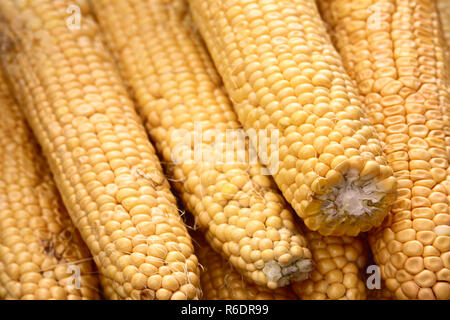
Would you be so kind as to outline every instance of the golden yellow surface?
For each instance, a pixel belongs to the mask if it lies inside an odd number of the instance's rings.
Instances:
[[[91,256],[69,217],[57,191],[47,164],[32,135],[18,106],[10,94],[3,73],[0,68],[0,107],[1,111],[0,124],[0,299],[29,300],[45,300],[49,299],[66,300],[91,300],[99,298],[98,280]]]
[[[411,1],[403,0],[392,1],[320,0],[319,4],[324,18],[331,27],[335,41],[349,73],[357,82],[364,97],[367,112],[383,141],[389,164],[393,169],[398,180],[398,197],[382,226],[373,232],[369,238],[375,261],[381,268],[381,274],[387,287],[397,299],[450,299],[450,222],[448,192],[445,185],[448,174],[449,159],[446,150],[444,123],[444,113],[448,110],[449,94],[447,71],[445,67],[445,51],[435,2],[430,0]]]
[[[344,236],[340,237],[332,236],[323,236],[316,232],[304,229],[313,258],[314,268],[309,279],[301,282],[295,283],[292,286],[297,295],[303,300],[365,300],[368,292],[363,276],[364,276],[367,259],[367,248],[364,247],[364,243],[360,237],[352,237]]]
[[[17,2],[12,0],[1,0],[0,5],[0,29],[2,33],[1,59],[19,102],[47,158],[58,188],[71,217],[94,258],[102,277],[111,285],[104,291],[109,299],[194,299],[199,297],[200,289],[198,263],[190,237],[178,211],[176,200],[164,175],[158,159],[116,69],[95,23],[86,7],[82,7],[82,19],[78,29],[67,23],[67,10],[73,2],[66,0],[38,0]]]
[[[276,182],[284,196],[309,228],[325,235],[346,235],[355,236],[360,232],[381,224],[394,197],[396,182],[392,175],[392,170],[387,164],[376,132],[363,112],[363,103],[356,86],[345,71],[341,59],[332,44],[313,0],[286,1],[264,0],[189,0],[193,17],[206,43],[217,69],[223,80],[239,119],[245,129],[266,130],[278,130],[280,134],[279,145],[279,170],[273,173]],[[354,190],[376,188],[380,199],[377,203],[358,201],[359,205],[368,205],[370,210],[356,214],[352,212],[353,206],[336,206],[337,195],[348,181]]]
[[[443,51],[446,55],[447,67],[446,71],[447,75],[447,79],[450,81],[450,22],[450,1],[446,0],[436,0],[442,29],[443,31],[443,41],[447,44],[447,49]],[[450,103],[448,102],[443,105],[444,115],[445,129],[447,152],[448,157],[450,158]],[[450,166],[447,170],[447,179],[444,184],[447,190],[449,202],[450,204]]]
[[[438,10],[442,27],[444,34],[445,40],[447,44],[447,47],[450,47],[450,2],[447,0],[436,0]]]
[[[308,262],[311,256],[304,238],[293,226],[293,215],[269,175],[263,175],[263,168],[256,159],[249,159],[248,143],[240,147],[238,136],[233,137],[241,128],[224,88],[205,47],[190,18],[187,2],[183,0],[168,1],[162,0],[141,1],[123,0],[98,0],[93,2],[93,8],[111,49],[115,56],[123,76],[137,102],[137,107],[144,120],[151,137],[164,161],[169,178],[179,194],[185,206],[196,218],[196,223],[206,235],[209,244],[229,261],[236,270],[255,283],[273,288],[287,285],[293,278],[306,277],[312,265],[298,266]],[[197,128],[200,124],[203,132],[214,131],[214,137],[196,143]],[[270,275],[265,267],[272,264],[279,269],[274,277]],[[182,156],[175,154],[180,147],[184,147]],[[192,140],[183,145],[186,136]],[[241,161],[238,157],[239,153],[245,155]],[[176,131],[183,132],[181,136]]]
[[[201,278],[202,292],[202,299],[205,300],[295,300],[298,299],[290,286],[271,290],[265,287],[255,285],[247,281],[231,266],[229,262],[225,260],[217,253],[204,241],[199,240],[197,236],[198,244],[196,247],[196,253],[202,268]]]

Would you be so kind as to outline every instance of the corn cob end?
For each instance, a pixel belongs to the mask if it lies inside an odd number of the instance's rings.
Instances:
[[[391,173],[377,178],[366,178],[364,170],[361,172],[353,168],[347,171],[334,186],[326,186],[322,192],[316,192],[311,201],[304,201],[299,203],[296,211],[300,211],[304,213],[303,218],[306,225],[311,230],[316,231],[325,236],[333,235],[344,236],[356,236],[361,232],[365,232],[380,225],[388,212],[390,206],[396,198],[396,193],[397,181],[392,175],[392,171],[388,169]],[[374,171],[380,171],[380,167],[388,167],[374,163]]]
[[[310,273],[313,269],[313,264],[311,260],[302,258],[295,261],[289,264],[284,265],[279,263],[275,261],[271,261],[265,264],[263,271],[266,276],[268,280],[268,287],[271,289],[275,289],[281,287],[287,286],[292,281],[300,281],[304,280],[308,278]]]

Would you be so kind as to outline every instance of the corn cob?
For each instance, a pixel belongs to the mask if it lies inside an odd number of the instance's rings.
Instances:
[[[450,299],[450,223],[448,193],[443,184],[447,176],[448,160],[445,150],[443,123],[443,110],[448,109],[449,97],[447,77],[444,65],[444,48],[442,44],[437,13],[434,1],[424,0],[412,2],[404,0],[367,1],[347,0],[331,1],[319,0],[324,19],[332,26],[337,47],[352,78],[356,80],[365,98],[368,113],[385,145],[388,160],[398,180],[398,197],[383,225],[372,233],[369,238],[375,261],[379,266],[387,288],[399,299]]]
[[[3,73],[0,68],[0,106],[2,113],[0,120],[0,299],[28,299],[35,300],[60,299],[64,300],[83,299],[98,299],[98,281],[93,267],[92,258],[64,208],[54,185],[50,171],[21,113],[11,96],[5,81]]]
[[[321,236],[318,232],[310,231],[306,228],[303,228],[311,250],[315,267],[311,274],[310,278],[304,281],[293,283],[292,287],[298,296],[303,300],[365,300],[367,295],[363,274],[367,259],[364,249],[364,243],[359,237],[355,238],[346,236],[341,237],[331,236]]]
[[[247,281],[233,268],[229,262],[225,260],[217,253],[205,242],[199,234],[193,238],[197,241],[196,251],[202,270],[200,279],[202,288],[203,300],[296,300],[297,298],[290,286],[288,286],[271,290],[265,287],[255,285]]]
[[[239,135],[229,134],[240,130],[240,125],[200,36],[192,26],[186,0],[132,0],[92,0],[94,11],[117,61],[123,76],[129,86],[152,139],[159,153],[167,164],[166,169],[186,208],[195,215],[197,225],[202,229],[213,248],[231,262],[235,269],[257,284],[274,288],[287,285],[291,279],[305,279],[312,266],[304,237],[295,230],[292,214],[270,177],[263,175],[263,168],[257,161],[249,162],[249,150],[238,143]],[[196,131],[199,124],[204,132],[211,131],[215,133],[214,139],[202,141],[201,158],[197,158]],[[184,131],[183,137],[191,137],[181,161],[173,158],[181,144],[178,132]],[[211,159],[214,153],[223,155],[221,159]],[[242,162],[238,158],[238,153],[246,153]],[[220,144],[220,137],[224,138],[219,149],[211,146]]]
[[[443,31],[444,40],[443,40],[446,44],[446,51],[444,48],[444,52],[446,55],[447,67],[447,71],[446,75],[449,77],[450,67],[450,2],[447,0],[437,0],[438,11],[440,14],[440,20]],[[444,112],[445,137],[446,139],[447,155],[450,159],[450,103],[448,102],[442,105],[447,108]],[[447,180],[443,183],[447,190],[449,203],[450,203],[450,166],[447,170]],[[448,77],[447,81],[450,81]]]
[[[252,129],[279,130],[279,170],[272,173],[284,196],[309,228],[324,235],[344,235],[355,236],[361,231],[366,231],[381,223],[395,195],[396,182],[392,175],[392,169],[386,165],[382,149],[375,132],[362,112],[362,104],[356,88],[344,70],[339,56],[333,47],[313,0],[286,1],[266,0],[228,0],[212,1],[189,0],[194,19],[206,43],[236,110],[240,121],[246,130]]]
[[[63,0],[12,1],[2,0],[0,4],[1,59],[17,97],[50,165],[58,188],[71,217],[91,252],[102,276],[107,279],[110,287],[105,289],[109,299],[196,299],[200,291],[198,263],[190,237],[178,211],[174,197],[150,142],[123,84],[94,21],[85,7],[80,7],[82,18],[78,26],[67,13],[71,2]]]
[[[440,15],[440,19],[444,34],[444,37],[448,48],[450,48],[450,2],[447,0],[437,0],[437,3],[438,11]]]

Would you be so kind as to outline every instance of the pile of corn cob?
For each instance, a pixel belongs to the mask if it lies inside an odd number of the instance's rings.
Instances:
[[[0,5],[0,207],[0,299],[239,299],[244,300],[267,299],[437,299],[450,300],[450,50],[450,6],[447,0],[95,0],[1,0]]]

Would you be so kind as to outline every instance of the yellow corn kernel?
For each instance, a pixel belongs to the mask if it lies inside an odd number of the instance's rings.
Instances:
[[[94,258],[102,277],[107,279],[111,287],[104,290],[108,299],[175,299],[184,294],[187,299],[198,298],[200,291],[198,263],[190,237],[178,211],[177,204],[155,153],[107,49],[103,46],[103,39],[93,18],[88,12],[83,12],[79,25],[75,19],[68,19],[67,11],[73,2],[64,0],[42,0],[17,2],[8,0],[0,2],[1,60],[18,99],[49,163],[58,188],[71,217]],[[152,275],[172,275],[178,270],[182,270],[185,285],[165,287],[163,281],[156,287],[149,288],[149,280]],[[143,254],[141,260],[135,254]]]
[[[398,181],[398,197],[382,226],[371,233],[369,240],[375,261],[379,266],[387,289],[391,291],[396,299],[450,299],[450,280],[443,275],[448,274],[448,256],[450,249],[450,223],[448,194],[445,184],[448,177],[448,156],[445,151],[444,115],[449,105],[449,92],[447,72],[445,66],[445,55],[447,50],[444,45],[435,2],[431,0],[413,2],[405,0],[391,1],[319,0],[323,16],[331,28],[335,44],[342,56],[346,67],[363,92],[367,111],[383,142],[388,161],[394,170]]]
[[[175,0],[168,3],[164,0],[139,1],[123,0],[99,0],[92,2],[95,13],[124,78],[137,102],[137,108],[159,153],[165,162],[170,180],[180,196],[184,205],[196,217],[196,223],[207,236],[208,243],[228,260],[237,271],[256,284],[273,288],[287,285],[292,278],[302,278],[311,270],[311,264],[306,262],[311,257],[304,238],[293,226],[293,215],[270,177],[266,176],[257,158],[250,159],[248,141],[240,141],[239,133],[243,132],[206,49],[190,18],[187,2],[183,0]]]
[[[258,286],[247,281],[225,260],[217,253],[204,241],[200,235],[194,236],[198,243],[196,247],[196,253],[199,259],[199,262],[203,268],[200,279],[202,287],[202,300],[296,300],[297,298],[291,287],[288,286],[271,290],[266,287]]]
[[[324,235],[343,235],[354,236],[381,224],[395,196],[396,181],[391,170],[388,166],[375,130],[370,124],[362,109],[363,105],[358,90],[344,69],[341,59],[332,44],[313,0],[286,1],[264,0],[234,1],[226,0],[189,0],[192,14],[227,89],[239,119],[245,129],[275,131],[279,133],[278,148],[279,168],[272,173],[284,196],[309,228]],[[277,157],[277,153],[270,149],[269,157]]]
[[[0,106],[2,113],[0,120],[0,299],[23,299],[34,300],[49,299],[66,300],[70,298],[87,300],[98,299],[98,282],[91,256],[69,217],[56,189],[49,168],[25,122],[23,115],[10,94],[2,71],[0,68]]]
[[[360,237],[349,237],[323,236],[316,232],[303,228],[313,256],[314,269],[308,279],[297,283],[293,283],[292,288],[302,300],[365,300],[367,295],[365,283],[362,277],[367,259],[363,242]]]

